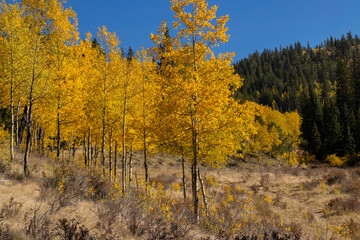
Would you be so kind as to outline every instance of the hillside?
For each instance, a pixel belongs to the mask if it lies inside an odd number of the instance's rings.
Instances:
[[[255,101],[255,102],[269,106],[274,106],[282,112],[292,111],[301,109],[301,103],[304,95],[309,95],[309,88],[313,88],[319,96],[319,100],[322,101],[334,95],[335,88],[337,59],[339,55],[343,56],[346,62],[351,66],[355,55],[355,46],[360,45],[360,40],[358,36],[353,37],[350,31],[345,37],[344,35],[339,39],[331,37],[319,45],[313,48],[309,46],[303,46],[298,42],[287,47],[274,48],[274,50],[266,49],[262,53],[257,52],[250,54],[248,58],[243,59],[234,63],[235,71],[245,80],[242,88],[238,89],[237,94],[237,98],[242,98]]]
[[[303,148],[313,154],[320,160],[324,160],[328,155],[337,154],[337,156],[356,155],[360,149],[359,125],[360,121],[360,67],[359,62],[360,58],[359,49],[360,40],[358,36],[353,37],[350,31],[347,35],[338,39],[331,37],[315,48],[305,47],[298,42],[288,47],[272,50],[265,50],[261,53],[257,52],[249,55],[249,57],[235,63],[234,66],[237,73],[244,78],[244,85],[235,94],[235,98],[251,100],[264,105],[270,106],[282,112],[298,111],[303,118],[301,130],[303,139]]]
[[[303,168],[279,165],[279,161],[263,157],[261,161],[249,158],[241,162],[233,160],[224,169],[215,169],[208,167],[201,167],[209,209],[207,214],[201,197],[201,219],[198,223],[193,219],[189,197],[185,202],[182,195],[181,161],[178,157],[162,154],[155,155],[149,159],[149,183],[148,194],[144,195],[142,153],[134,153],[134,179],[129,185],[129,192],[124,195],[116,191],[116,185],[91,168],[92,174],[76,162],[63,164],[34,154],[29,167],[32,171],[32,179],[27,179],[22,172],[21,152],[16,152],[14,163],[0,166],[0,239],[145,239],[330,239],[356,239],[360,238],[359,225],[360,217],[359,189],[360,179],[359,168],[349,169],[330,168],[325,166],[315,166],[311,168]],[[190,174],[185,181],[190,183]],[[189,188],[187,194],[191,193]]]

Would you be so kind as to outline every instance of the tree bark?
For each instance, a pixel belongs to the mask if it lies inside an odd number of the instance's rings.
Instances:
[[[88,167],[89,167],[92,162],[90,161],[92,161],[91,156],[91,133],[89,128],[89,130],[87,142],[87,151]]]
[[[103,174],[105,177],[105,147],[106,135],[105,118],[105,106],[103,109],[102,128],[102,136],[101,153],[101,165],[103,170]]]
[[[133,152],[133,148],[132,145],[130,149],[129,160],[129,186],[131,186],[132,178],[132,170],[133,172],[132,164]]]
[[[39,136],[40,146],[40,150],[41,156],[44,156],[45,152],[44,139],[44,128],[43,130],[42,125],[40,125],[39,130]]]
[[[198,175],[197,177],[198,159],[198,135],[196,127],[196,121],[193,117],[192,122],[192,142],[193,160],[191,169],[192,173],[192,192],[193,200],[194,214],[196,219],[199,220],[198,198],[197,187],[198,189],[197,183]]]
[[[122,132],[123,130],[122,148],[122,192],[125,193],[126,183],[126,138],[125,140],[126,134],[126,117],[127,99],[127,92],[125,87],[124,97],[123,114]]]
[[[57,151],[56,156],[59,161],[60,158],[61,141],[61,126],[60,128],[61,121],[60,104],[58,101],[57,112],[57,135],[56,139]],[[58,100],[59,102],[60,100],[60,95]]]
[[[28,167],[28,162],[31,144],[32,130],[32,117],[33,99],[33,85],[32,83],[31,87],[29,99],[29,108],[28,115],[27,120],[28,118],[27,125],[27,132],[26,147],[24,157],[24,173],[26,177],[30,177],[30,173]]]
[[[146,134],[144,129],[144,140],[143,145],[144,143],[143,149],[144,147],[143,152],[144,163],[145,179],[145,184],[147,184],[148,180],[148,170],[147,155],[147,151],[146,138]]]
[[[68,150],[68,160],[70,164],[72,160],[71,148],[72,142],[72,135],[68,141],[67,140]]]
[[[27,136],[26,147],[24,157],[24,172],[25,176],[30,177],[30,173],[28,167],[29,154],[31,145],[32,129],[32,121],[33,101],[33,97],[34,87],[36,76],[37,57],[39,40],[39,35],[35,45],[34,52],[34,56],[32,69],[32,73],[30,86],[29,99],[28,97],[29,106],[27,122]]]
[[[145,79],[143,79],[142,86],[143,107],[143,156],[145,176],[145,184],[147,184],[148,180],[148,171],[147,154],[147,147],[146,130],[146,112],[145,95]]]
[[[202,194],[203,196],[203,200],[206,211],[207,214],[208,212],[208,204],[206,194],[204,185],[203,180],[200,173],[200,169],[198,169],[198,176],[201,187]]]
[[[84,133],[84,137],[83,140],[84,144],[83,145],[84,159],[84,163],[87,168],[87,142],[86,133]]]
[[[182,165],[182,174],[183,190],[183,195],[185,201],[186,199],[186,183],[185,168],[185,160],[183,150],[182,153],[182,157],[181,155]]]
[[[102,136],[101,155],[101,163],[103,170],[103,175],[105,176],[105,158],[106,132],[106,95],[107,93],[106,89],[107,79],[107,60],[108,58],[107,53],[105,50],[104,59],[104,65],[105,63],[104,69],[104,73],[103,92],[104,96],[103,101],[103,105],[102,124]]]
[[[15,125],[14,118],[14,75],[13,50],[11,46],[11,67],[12,65],[11,73],[10,100],[11,119],[11,123],[10,142],[10,161],[13,162],[14,158],[14,129]],[[13,41],[13,37],[11,35],[11,41]]]
[[[34,131],[33,136],[33,152],[36,152],[37,150],[37,133],[38,135],[37,128],[37,124],[34,120],[33,130],[34,128],[33,133]]]
[[[191,116],[192,140],[193,161],[192,164],[192,188],[193,198],[194,214],[196,219],[199,220],[198,198],[197,189],[198,188],[197,184],[197,180],[198,176],[197,177],[198,159],[198,129],[197,108],[197,93],[194,93],[196,94],[192,96],[192,104],[194,104],[194,106],[191,105],[191,110],[190,108]],[[196,74],[197,71],[196,49],[195,47],[196,41],[195,36],[194,35],[193,37],[192,35],[192,41],[193,63],[193,69]],[[195,76],[194,80],[197,84],[197,80]]]
[[[112,130],[110,130],[109,143],[109,169],[110,181],[112,178]]]
[[[16,122],[16,131],[15,135],[16,137],[16,141],[15,141],[17,148],[19,144],[19,119],[20,105],[20,101],[19,99],[17,107]]]
[[[114,160],[114,172],[113,176],[115,182],[116,181],[117,169],[117,146],[118,148],[117,143],[115,140],[115,151],[114,155],[115,153]]]
[[[21,120],[21,121],[18,134],[18,144],[20,145],[22,143],[23,135],[24,132],[28,122],[28,105],[25,105]]]

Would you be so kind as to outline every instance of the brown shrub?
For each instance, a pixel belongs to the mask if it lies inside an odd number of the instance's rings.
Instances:
[[[28,237],[32,237],[34,239],[53,239],[55,236],[55,230],[53,227],[49,216],[48,213],[40,213],[40,207],[36,207],[36,208],[31,210],[31,212],[29,212],[25,213],[24,220],[24,228],[25,232]]]
[[[0,215],[0,239],[5,240],[11,240],[13,239],[12,235],[10,231],[10,228],[8,224],[4,222],[4,217],[1,212]]]
[[[4,203],[2,208],[1,211],[1,216],[4,218],[9,218],[13,217],[17,215],[21,209],[23,205],[21,202],[15,201],[14,197],[11,197],[8,203]]]
[[[326,182],[328,185],[332,185],[336,183],[340,184],[341,182],[342,181],[346,179],[346,173],[340,169],[334,168],[329,173],[324,175],[323,178]]]
[[[273,213],[271,209],[270,208],[270,204],[262,199],[255,199],[255,207],[259,216],[260,216],[264,219],[273,219]]]
[[[358,222],[357,222],[351,218],[347,223],[348,228],[350,232],[350,234],[352,237],[352,239],[360,239],[360,223]]]
[[[0,160],[0,174],[5,174],[5,175],[10,171],[11,167],[10,168],[10,163],[6,161]]]
[[[259,182],[262,187],[268,187],[270,184],[270,175],[268,174],[263,174],[263,176],[262,174]]]
[[[350,178],[343,181],[342,180],[341,186],[341,190],[342,192],[358,196],[360,196],[360,179],[352,178]]]
[[[108,178],[104,177],[101,173],[97,171],[93,171],[92,174],[88,174],[87,177],[82,178],[84,185],[84,186],[81,190],[80,195],[85,195],[87,189],[91,189],[90,193],[86,194],[92,199],[97,200],[106,199],[108,196],[111,190],[111,183]]]
[[[174,182],[178,181],[180,179],[175,175],[177,174],[161,174],[151,179],[151,183],[155,183],[157,186],[159,183],[162,184],[164,186],[164,190],[166,190],[170,188]]]
[[[256,184],[254,184],[250,186],[250,189],[254,192],[252,193],[257,194],[259,190],[259,186]]]
[[[303,189],[308,190],[312,190],[318,186],[321,182],[317,179],[314,180],[305,182],[302,184],[303,188]]]
[[[302,169],[298,167],[297,167],[286,166],[282,167],[282,172],[286,174],[288,174],[294,176],[299,176],[302,171]]]
[[[309,211],[307,211],[307,213],[305,215],[305,219],[310,223],[311,223],[315,220],[315,216],[313,212]]]
[[[57,224],[55,236],[59,237],[61,239],[82,240],[91,240],[96,239],[90,235],[89,231],[85,226],[81,225],[79,219],[73,219],[69,220],[65,218],[61,218],[63,219],[59,219],[59,223]]]
[[[360,209],[360,203],[357,197],[353,196],[351,196],[346,198],[338,197],[329,201],[328,204],[329,209],[333,210],[339,213],[343,212],[352,211],[359,211]]]
[[[248,182],[251,177],[251,173],[247,173],[242,175],[241,176],[241,181],[245,184]]]
[[[121,211],[120,204],[114,201],[105,201],[98,204],[95,213],[98,219],[96,226],[97,231],[98,230],[100,234],[99,238],[106,239],[115,239],[117,238],[116,234],[114,230],[118,224],[119,222],[119,212]]]

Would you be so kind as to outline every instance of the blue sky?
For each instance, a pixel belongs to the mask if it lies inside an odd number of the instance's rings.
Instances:
[[[256,50],[260,52],[264,49],[273,49],[280,46],[287,46],[297,41],[306,46],[308,41],[312,47],[321,43],[331,35],[338,38],[350,31],[354,34],[360,35],[360,0],[304,0],[300,1],[290,0],[209,0],[209,5],[218,5],[218,16],[229,14],[230,20],[227,25],[231,36],[228,43],[221,45],[215,52],[236,52],[235,61],[243,58]],[[131,45],[134,50],[140,50],[142,46],[151,47],[150,33],[157,31],[162,19],[172,22],[173,13],[170,9],[170,0],[68,0],[67,6],[71,6],[78,16],[81,38],[85,38],[85,33],[89,31],[96,37],[97,26],[107,25],[108,31],[116,32],[125,50]]]

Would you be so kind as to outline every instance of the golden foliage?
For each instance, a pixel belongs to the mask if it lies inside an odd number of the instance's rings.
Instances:
[[[298,163],[296,159],[299,156],[295,152],[298,148],[300,141],[300,134],[301,118],[297,112],[285,113],[283,114],[278,111],[266,106],[256,105],[256,115],[254,119],[256,131],[256,133],[251,136],[244,148],[244,153],[256,155],[259,154],[266,154],[287,159],[292,163]]]

